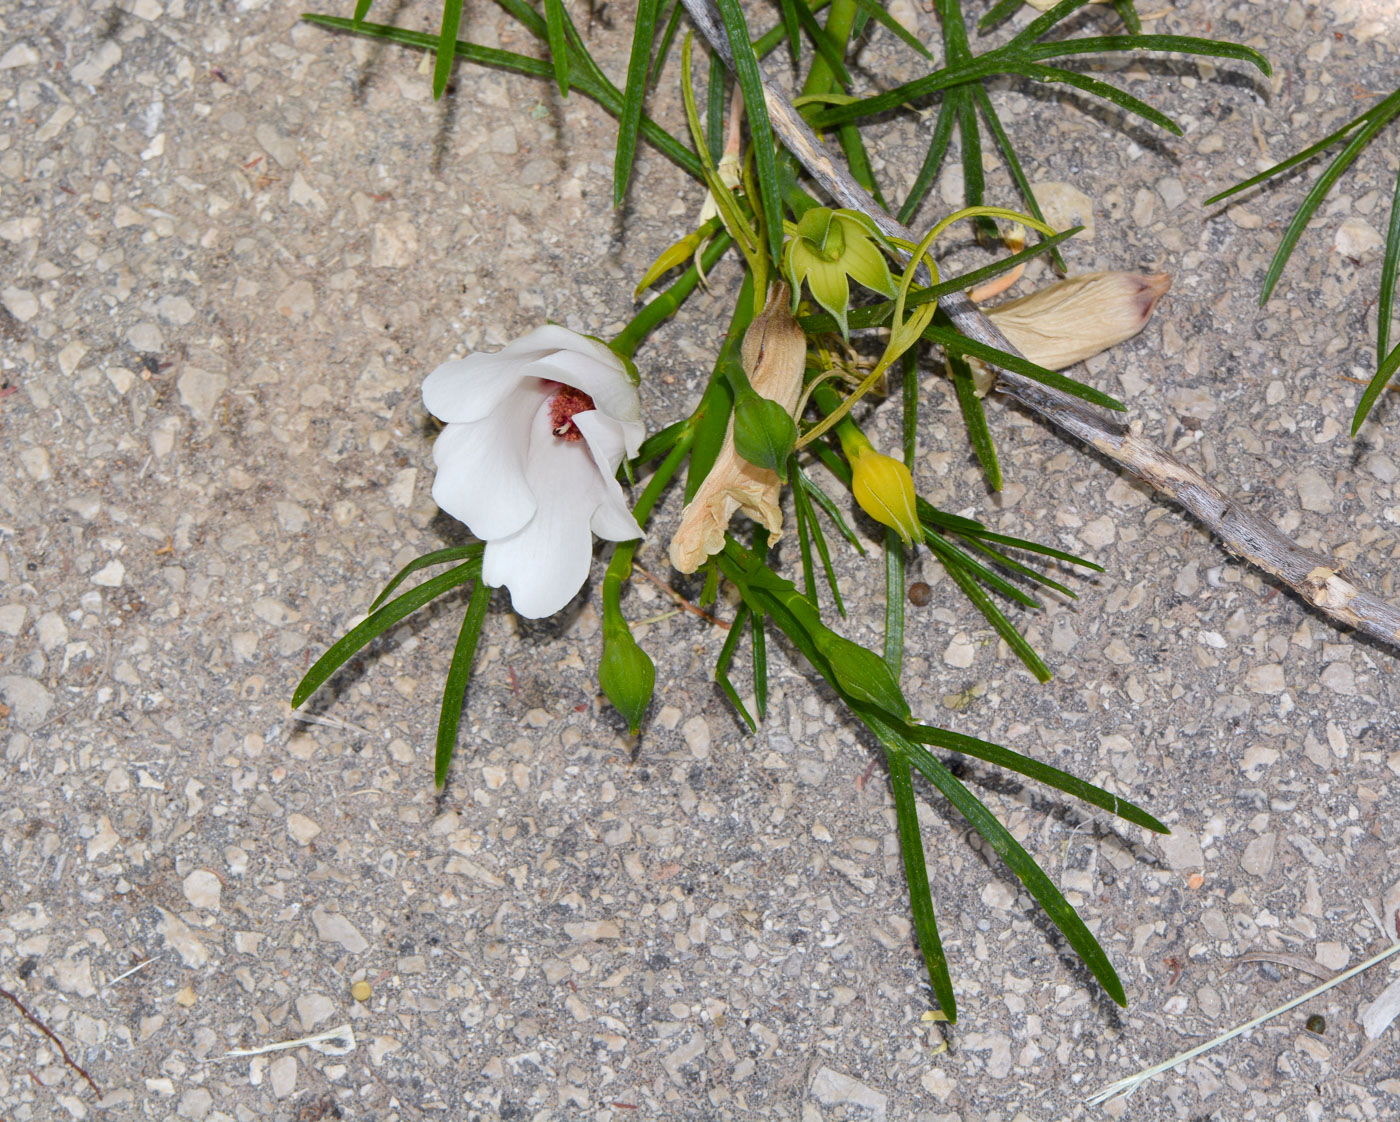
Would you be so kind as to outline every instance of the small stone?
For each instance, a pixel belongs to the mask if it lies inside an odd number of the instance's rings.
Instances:
[[[1384,242],[1381,234],[1365,220],[1357,217],[1350,217],[1343,221],[1339,227],[1335,236],[1333,249],[1340,255],[1359,262],[1380,248]]]
[[[373,229],[371,243],[371,266],[378,268],[397,268],[412,264],[418,257],[419,246],[416,228],[409,223],[401,220],[376,224]]]
[[[308,994],[296,999],[297,1016],[305,1030],[310,1031],[319,1023],[331,1017],[336,1012],[336,1004],[330,997],[320,994]]]
[[[708,759],[711,752],[711,732],[705,716],[698,715],[691,718],[685,722],[682,731],[687,744],[693,755],[698,759]]]
[[[810,1093],[818,1102],[829,1105],[847,1104],[870,1111],[880,1117],[887,1113],[887,1096],[850,1076],[823,1065],[818,1069],[811,1082]]]
[[[276,128],[267,122],[257,124],[254,130],[254,136],[260,146],[284,169],[298,164],[298,153],[295,143],[280,134]]]
[[[269,1074],[271,1089],[275,1099],[286,1099],[295,1092],[298,1070],[296,1056],[284,1054],[271,1062],[269,1066]]]
[[[369,947],[369,943],[345,917],[338,913],[331,913],[318,906],[312,912],[312,919],[319,938],[324,941],[339,943],[343,948],[351,953],[361,953]]]
[[[316,305],[314,288],[309,281],[302,280],[293,283],[283,290],[274,300],[274,306],[278,313],[289,319],[306,319],[314,312]]]
[[[40,306],[38,301],[32,292],[10,285],[0,291],[0,300],[13,317],[21,322],[27,322],[38,314]]]
[[[209,954],[207,948],[196,938],[188,925],[176,915],[162,908],[160,908],[162,919],[157,925],[157,930],[165,939],[171,948],[176,950],[185,965],[191,967],[202,967],[209,962]]]
[[[1077,243],[1093,241],[1095,234],[1095,215],[1093,201],[1079,189],[1067,183],[1051,181],[1032,184],[1032,192],[1044,215],[1047,223],[1057,231],[1062,231],[1080,224],[1085,228],[1072,240]]]
[[[318,835],[322,832],[321,827],[313,820],[306,816],[299,813],[292,813],[287,820],[287,829],[290,836],[300,845],[306,846]]]
[[[40,54],[34,47],[27,43],[22,42],[12,45],[0,58],[0,71],[20,68],[26,66],[35,65],[40,62]]]
[[[1186,201],[1187,195],[1184,186],[1179,179],[1172,177],[1163,177],[1154,184],[1158,194],[1162,200],[1165,210],[1172,211]]]
[[[1309,468],[1299,472],[1295,480],[1295,487],[1298,493],[1301,506],[1306,510],[1319,513],[1331,512],[1334,497],[1332,489],[1317,470]]]
[[[360,980],[353,984],[350,991],[353,999],[358,1002],[365,1003],[369,1001],[372,995],[372,988],[370,983],[364,980]]]
[[[183,882],[183,891],[188,901],[197,908],[212,911],[218,911],[221,903],[222,884],[214,873],[206,869],[197,869],[186,876]]]
[[[190,301],[180,296],[168,295],[161,298],[156,305],[156,311],[159,318],[164,321],[179,326],[188,325],[195,317],[195,310]]]
[[[46,719],[53,706],[52,694],[36,679],[15,675],[0,676],[0,697],[10,710],[9,721],[21,728],[31,729],[40,724]]]
[[[1268,874],[1273,865],[1277,843],[1277,835],[1271,832],[1255,838],[1247,845],[1241,860],[1241,867],[1247,873],[1253,876],[1262,878]]]
[[[12,636],[17,636],[22,632],[27,615],[27,608],[24,604],[15,603],[0,606],[0,632]]]
[[[89,350],[87,344],[75,339],[65,346],[60,352],[58,358],[60,369],[65,376],[71,376]]]
[[[609,920],[600,921],[583,921],[564,924],[565,933],[573,940],[579,942],[587,942],[605,939],[615,939],[621,936],[620,928],[616,922]]]
[[[197,1002],[198,998],[192,986],[187,985],[175,994],[175,999],[177,1003],[184,1008],[192,1008]]]
[[[165,343],[163,334],[157,325],[148,321],[144,321],[133,326],[127,333],[127,342],[137,351],[144,354],[158,354],[163,351]]]
[[[1252,668],[1246,673],[1245,684],[1252,692],[1269,695],[1282,693],[1287,687],[1282,666],[1278,664],[1266,664]]]
[[[120,560],[113,559],[90,577],[92,583],[105,587],[117,588],[123,584],[125,573],[125,567]]]
[[[199,421],[208,422],[212,420],[216,406],[227,388],[228,380],[224,375],[192,366],[188,366],[176,381],[181,402]]]
[[[1156,839],[1170,867],[1175,871],[1204,867],[1204,858],[1198,836],[1195,832],[1184,828],[1175,828],[1172,834]]]
[[[186,1090],[180,1099],[177,1109],[181,1117],[198,1121],[207,1118],[213,1106],[213,1097],[210,1091],[202,1087],[197,1087]]]
[[[1116,537],[1116,526],[1114,520],[1106,515],[1084,525],[1078,532],[1078,536],[1085,544],[1094,549],[1102,549],[1112,544]]]
[[[957,668],[967,668],[973,665],[976,653],[976,645],[965,632],[958,632],[943,653],[943,661],[948,665]]]
[[[34,482],[43,482],[52,478],[52,469],[48,450],[41,446],[31,446],[20,450],[19,459],[26,473]]]

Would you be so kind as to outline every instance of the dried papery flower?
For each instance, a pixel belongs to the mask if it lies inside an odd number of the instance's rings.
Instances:
[[[1090,357],[1137,334],[1145,326],[1158,300],[1171,286],[1170,274],[1140,274],[1121,272],[1098,272],[1072,277],[991,309],[987,314],[1008,339],[1031,361],[1056,371]]]
[[[1010,300],[988,311],[989,318],[1027,359],[1049,369],[1059,370],[1090,357],[1135,335],[1145,326],[1158,300],[1171,286],[1170,274],[1140,274],[1121,272],[1097,272],[1065,279],[1023,297]],[[968,357],[977,396],[983,397],[995,386],[995,374],[983,361]]]
[[[781,482],[776,471],[754,465],[736,453],[732,419],[718,458],[686,509],[669,548],[671,564],[681,573],[690,573],[723,548],[728,522],[739,509],[769,530],[771,543],[782,536]],[[774,284],[763,312],[755,318],[746,333],[741,348],[741,362],[756,394],[777,402],[791,414],[796,408],[801,392],[806,353],[806,337],[790,311],[787,286]]]

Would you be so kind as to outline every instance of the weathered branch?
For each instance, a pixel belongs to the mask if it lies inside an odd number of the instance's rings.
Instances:
[[[1187,510],[1231,552],[1281,580],[1306,600],[1341,624],[1400,648],[1400,609],[1364,589],[1345,574],[1343,562],[1298,545],[1261,516],[1238,505],[1202,475],[1141,435],[1140,424],[1125,424],[1071,396],[1010,371],[999,370],[996,389],[1104,455]],[[867,213],[884,233],[917,242],[920,238],[893,218],[839,166],[785,97],[764,78],[765,102],[774,133],[838,205]],[[1000,350],[1019,354],[984,313],[961,292],[942,297],[940,306],[961,333]],[[711,0],[682,0],[693,22],[727,66],[734,67],[728,40]]]

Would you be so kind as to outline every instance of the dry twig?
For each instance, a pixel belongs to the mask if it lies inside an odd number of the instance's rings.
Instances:
[[[999,370],[997,389],[1096,450],[1184,508],[1219,539],[1226,549],[1275,577],[1338,623],[1400,648],[1400,609],[1359,586],[1345,573],[1342,561],[1298,545],[1258,514],[1243,507],[1175,456],[1143,437],[1140,423],[1123,424],[1073,397],[1011,371]],[[916,242],[920,239],[887,213],[839,166],[783,94],[764,79],[765,101],[773,132],[838,205],[867,213],[884,233]],[[961,292],[942,297],[940,305],[960,332],[973,339],[1011,354],[1019,354],[981,310]],[[682,0],[693,22],[727,66],[734,68],[727,37],[711,0]]]
[[[73,1060],[63,1043],[55,1033],[26,1007],[16,995],[0,987],[0,995],[9,1000],[23,1016],[27,1020],[42,1032],[58,1049],[65,1063],[83,1078],[98,1098],[102,1098],[102,1093],[87,1071]]]

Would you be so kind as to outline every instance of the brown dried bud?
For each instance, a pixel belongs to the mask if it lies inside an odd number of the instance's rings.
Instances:
[[[669,549],[672,566],[682,573],[691,573],[722,548],[729,520],[735,511],[741,510],[768,530],[773,544],[782,536],[781,483],[776,471],[756,466],[739,456],[734,445],[732,418],[718,458],[690,503],[686,507]],[[764,311],[753,320],[741,345],[741,360],[754,392],[779,404],[790,414],[796,408],[801,393],[806,356],[806,337],[790,311],[790,293],[784,284],[773,285]]]

